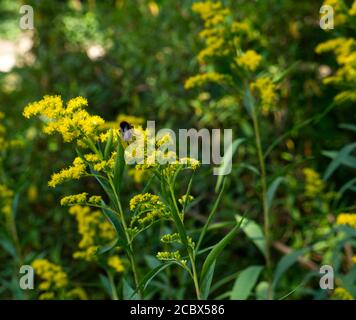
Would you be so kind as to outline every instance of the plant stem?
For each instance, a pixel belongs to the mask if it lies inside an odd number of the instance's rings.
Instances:
[[[187,238],[185,234],[184,235],[185,239],[182,239],[183,235],[179,232],[182,244],[185,246],[192,266],[192,276],[197,298],[199,301],[201,298],[200,288],[199,285],[198,276],[195,263],[195,257],[194,253],[189,245],[188,239]],[[179,211],[174,193],[174,191],[171,185],[172,184],[169,184],[169,188],[170,194],[175,212],[178,219],[181,219],[179,213]],[[183,223],[181,222],[183,226],[184,227]]]
[[[137,265],[135,259],[133,251],[133,247],[130,238],[122,207],[121,202],[117,193],[116,189],[114,185],[111,177],[109,177],[109,182],[114,194],[117,206],[119,210],[119,215],[120,219],[126,239],[127,243],[129,247],[129,251],[127,250],[126,249],[126,253],[129,259],[134,279],[135,285],[141,299],[143,297],[143,293],[141,289],[140,288],[140,283],[137,269]]]
[[[273,299],[272,284],[272,269],[270,251],[270,232],[269,209],[267,195],[266,167],[262,149],[261,138],[260,134],[258,118],[255,108],[252,108],[252,116],[253,124],[255,135],[255,139],[258,157],[260,170],[261,184],[261,194],[263,210],[264,222],[265,248],[266,264],[267,268],[268,286],[268,299]]]
[[[109,272],[107,272],[108,278],[110,283],[112,294],[112,299],[115,300],[119,300],[115,284],[112,274]]]
[[[201,298],[201,296],[199,284],[197,272],[196,270],[195,259],[194,255],[193,255],[190,251],[189,256],[192,266],[193,280],[195,288],[196,294],[197,299],[200,300]]]

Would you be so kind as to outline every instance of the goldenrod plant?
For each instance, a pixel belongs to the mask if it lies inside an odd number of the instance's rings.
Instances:
[[[73,143],[77,153],[72,165],[53,175],[47,185],[54,188],[60,184],[87,177],[95,178],[105,195],[105,199],[100,195],[89,195],[85,192],[61,198],[61,206],[71,206],[69,211],[78,220],[78,230],[82,237],[79,245],[80,251],[75,252],[73,257],[89,261],[106,252],[119,248],[127,255],[134,284],[134,293],[143,299],[145,286],[157,273],[172,264],[176,264],[185,270],[191,278],[195,289],[197,299],[208,297],[215,261],[219,253],[235,233],[238,228],[238,223],[222,241],[212,248],[199,273],[196,262],[201,244],[217,208],[223,192],[223,186],[212,211],[200,234],[198,242],[190,236],[184,222],[186,209],[193,199],[190,193],[193,182],[193,173],[189,182],[186,193],[177,198],[175,189],[182,170],[190,170],[194,173],[200,165],[198,160],[191,158],[179,158],[175,152],[159,149],[165,144],[171,144],[170,135],[165,135],[156,141],[148,129],[144,130],[141,126],[133,127],[123,120],[116,128],[106,128],[104,120],[97,116],[90,115],[86,109],[88,102],[82,97],[73,98],[65,104],[59,96],[45,96],[42,100],[29,104],[24,110],[24,117],[41,116],[44,122],[43,131],[47,134],[59,133],[65,142]],[[161,221],[175,225],[176,233],[162,235],[161,243],[179,245],[180,249],[157,252],[156,258],[164,262],[142,278],[136,259],[137,254],[134,242],[136,237],[154,224]],[[121,196],[124,188],[123,177],[128,163],[139,154],[144,161],[134,165],[134,170],[146,171],[150,174],[149,182],[142,193],[133,196],[129,203],[129,207],[125,208]],[[106,264],[118,272],[124,272],[124,267],[118,256],[111,256]],[[160,185],[159,195],[146,192],[154,178]],[[147,148],[129,148],[139,142],[153,145],[152,151]],[[99,246],[94,237],[101,237],[106,246]],[[114,293],[113,297],[118,298],[115,284],[111,282]],[[116,232],[115,237],[107,222],[110,221]],[[90,207],[102,209],[102,214],[98,211],[91,212]],[[99,221],[105,216],[107,220]]]
[[[0,12],[0,299],[56,300],[63,299],[164,300],[196,299],[265,300],[347,300],[356,298],[355,200],[356,184],[355,96],[356,77],[356,0],[284,1],[219,0],[169,1],[161,0],[73,1],[2,0]],[[23,11],[33,8],[33,22]],[[182,141],[180,134],[186,132],[186,141]]]

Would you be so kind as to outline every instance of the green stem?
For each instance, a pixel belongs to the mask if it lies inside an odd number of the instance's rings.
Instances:
[[[185,247],[189,257],[190,262],[192,266],[192,272],[191,276],[192,276],[197,298],[199,301],[201,298],[201,294],[199,285],[198,276],[195,263],[195,258],[194,253],[192,249],[189,245],[189,242],[185,232],[184,235],[179,232],[180,238],[182,243]],[[169,188],[170,194],[174,208],[176,215],[177,218],[180,219],[179,211],[178,207],[174,193],[174,191],[171,184],[169,184]],[[179,231],[180,228],[177,226]],[[183,225],[182,221],[181,224]]]
[[[136,261],[134,256],[132,243],[130,239],[126,222],[121,203],[115,187],[111,177],[109,177],[109,182],[115,197],[116,203],[118,207],[119,211],[119,216],[127,242],[129,247],[129,251],[126,250],[126,253],[129,259],[134,278],[135,285],[137,290],[139,293],[140,297],[143,297],[143,293],[141,289],[140,288],[140,283],[138,274]]]
[[[119,300],[118,293],[117,295],[117,290],[115,284],[114,279],[111,273],[108,271],[107,273],[111,288],[112,294],[112,299],[115,300]]]
[[[265,162],[263,154],[259,126],[258,117],[255,108],[252,108],[252,116],[253,124],[255,135],[255,139],[258,157],[261,176],[261,194],[263,210],[264,222],[265,246],[266,263],[267,267],[268,287],[268,299],[273,299],[272,284],[272,268],[270,252],[270,230],[269,211],[267,195],[267,190],[266,171]]]

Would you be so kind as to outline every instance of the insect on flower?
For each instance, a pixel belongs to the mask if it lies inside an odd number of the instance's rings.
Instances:
[[[123,120],[120,124],[120,133],[123,140],[128,142],[132,140],[132,130],[133,126],[131,126],[128,122],[124,121]]]

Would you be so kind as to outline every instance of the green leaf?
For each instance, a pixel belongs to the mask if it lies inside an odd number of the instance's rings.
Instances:
[[[117,233],[118,237],[117,241],[119,245],[124,247],[127,250],[129,250],[129,248],[126,237],[122,229],[121,224],[117,215],[113,212],[105,207],[105,203],[103,202],[102,201],[102,206],[103,206],[102,210],[107,219],[108,219],[115,229],[116,233]]]
[[[125,166],[125,162],[124,149],[120,141],[119,141],[117,146],[116,153],[114,171],[114,176],[113,180],[115,188],[117,188],[117,190],[120,190],[120,188],[124,171]]]
[[[216,261],[215,259],[209,268],[209,269],[201,285],[201,299],[205,300],[208,299],[209,293],[210,293],[210,289],[214,273]]]
[[[139,285],[139,288],[136,289],[131,296],[132,298],[133,294],[137,294],[137,293],[140,288],[143,292],[145,290],[148,285],[152,280],[152,279],[169,266],[177,262],[173,261],[169,261],[158,266],[145,275],[143,279],[141,281]]]
[[[133,289],[125,278],[123,278],[123,284],[122,289],[123,299],[126,300],[138,300],[139,298],[137,292],[136,294],[134,289]]]
[[[354,156],[348,155],[341,159],[341,163],[339,164],[344,165],[352,168],[356,168],[356,159]],[[335,158],[338,154],[338,152],[336,151],[322,151],[321,154],[331,159],[335,159]]]
[[[99,274],[99,278],[102,285],[107,294],[111,297],[112,297],[112,293],[110,281],[109,281],[108,277],[101,274]]]
[[[200,283],[202,284],[205,280],[205,278],[209,269],[214,262],[229,242],[234,238],[235,234],[240,227],[241,223],[240,221],[222,240],[219,241],[210,252],[207,257],[202,267],[202,269],[200,277]]]
[[[295,263],[296,263],[299,257],[310,251],[310,248],[302,248],[304,249],[297,250],[289,254],[284,256],[278,263],[274,273],[272,285],[273,292],[275,290],[278,283],[281,278],[286,271]]]
[[[354,132],[356,132],[356,125],[352,124],[348,124],[342,123],[344,124],[340,124],[339,127],[343,129],[350,130]]]
[[[348,190],[353,190],[353,187],[356,183],[356,177],[352,179],[347,182],[340,188],[339,192],[340,198],[341,198],[344,193]]]
[[[269,285],[267,281],[261,281],[256,287],[256,291],[255,289],[256,295],[256,299],[259,300],[267,300],[268,298],[268,291]]]
[[[109,153],[112,147],[113,137],[113,132],[114,131],[110,130],[110,134],[106,144],[105,146],[104,153],[104,159],[108,159],[109,155]]]
[[[335,157],[332,162],[328,166],[324,175],[324,180],[327,180],[334,172],[340,165],[342,165],[345,160],[356,147],[356,143],[351,143],[342,148]],[[355,166],[356,166],[356,161],[354,162]]]
[[[241,223],[241,228],[248,238],[254,242],[254,243],[264,256],[266,256],[266,244],[264,235],[262,230],[260,226],[254,221],[243,217],[237,214],[235,216],[238,222],[239,221],[245,220]]]
[[[226,169],[229,164],[230,158],[231,160],[233,156],[238,148],[245,140],[246,139],[240,138],[235,140],[234,140],[227,150],[223,157],[221,164],[218,170],[219,170],[219,174],[216,185],[215,190],[215,192],[218,192],[222,183],[222,180],[225,175],[222,174],[227,171],[226,170]]]
[[[116,239],[111,242],[107,244],[102,246],[98,249],[97,254],[103,254],[110,251],[112,249],[116,247],[119,241],[117,240],[119,239]]]
[[[272,206],[273,200],[276,192],[280,184],[284,181],[284,177],[277,177],[271,184],[268,189],[267,193],[267,197],[268,207],[271,208]]]
[[[243,104],[249,115],[252,116],[253,112],[254,107],[255,109],[254,103],[254,99],[248,86],[244,93],[243,102]]]
[[[251,291],[255,285],[262,270],[263,270],[263,266],[251,266],[241,271],[241,272],[237,277],[232,290],[230,294],[230,300],[246,300],[249,296],[251,292]]]

